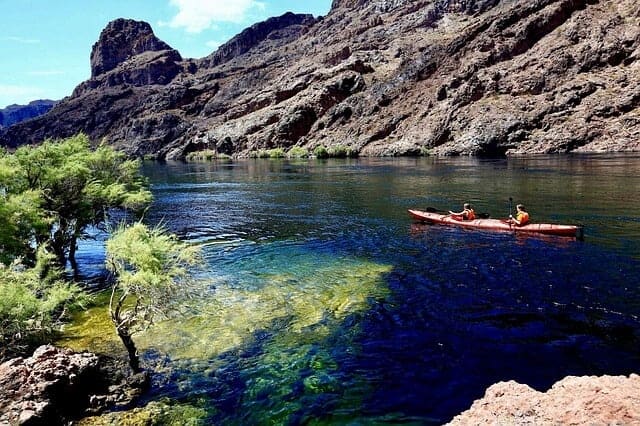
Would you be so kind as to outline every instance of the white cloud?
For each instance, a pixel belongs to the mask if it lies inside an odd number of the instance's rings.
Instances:
[[[11,36],[7,36],[0,38],[4,41],[9,41],[18,43],[23,44],[39,44],[41,41],[38,39],[29,39],[21,37]]]
[[[168,24],[170,26],[176,28],[185,28],[187,32],[198,33],[209,28],[216,22],[227,22],[240,23],[244,21],[250,11],[256,8],[262,10],[265,8],[265,4],[255,0],[170,0],[171,5],[178,8],[178,12]]]

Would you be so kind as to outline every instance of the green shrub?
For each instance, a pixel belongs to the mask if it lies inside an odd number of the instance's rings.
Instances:
[[[286,156],[285,152],[283,148],[272,148],[274,149],[267,150],[268,158],[285,158]]]
[[[329,153],[327,149],[327,148],[322,145],[320,145],[315,148],[313,152],[314,156],[319,159],[327,158],[329,157]]]
[[[139,222],[127,227],[120,226],[106,242],[106,266],[115,276],[112,286],[112,294],[119,296],[110,299],[109,310],[117,333],[127,350],[131,368],[136,373],[140,371],[139,359],[132,335],[150,325],[155,317],[168,317],[170,312],[179,310],[185,301],[197,296],[189,272],[190,268],[201,263],[201,253],[199,247],[179,241],[175,235],[167,233],[162,227],[150,228]]]
[[[358,152],[352,148],[344,145],[338,144],[328,148],[321,146],[316,147],[314,151],[314,155],[318,158],[349,158],[358,156]]]
[[[274,148],[272,149],[264,150],[252,151],[248,153],[249,158],[258,158],[269,159],[282,158],[287,157],[283,148]]]
[[[288,151],[287,156],[290,158],[305,158],[309,157],[309,152],[306,148],[295,146]]]
[[[328,148],[328,153],[329,157],[337,158],[357,157],[358,152],[348,146],[340,145],[336,145]]]
[[[204,150],[191,152],[184,158],[188,162],[195,162],[210,161],[217,158],[217,152],[213,150]]]
[[[0,359],[18,354],[31,346],[35,346],[47,342],[69,309],[80,306],[86,302],[88,298],[75,284],[62,281],[60,272],[48,269],[51,260],[41,250],[38,254],[38,262],[34,268],[26,268],[19,259],[6,266],[0,263]]]
[[[432,150],[426,147],[422,147],[420,150],[420,155],[423,156],[427,157],[432,155]]]
[[[345,146],[341,145],[335,145],[337,146],[332,146],[328,148],[328,155],[333,158],[346,158],[347,156],[347,149]]]

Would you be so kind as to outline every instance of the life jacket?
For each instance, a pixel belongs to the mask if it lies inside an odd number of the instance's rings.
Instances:
[[[476,218],[475,213],[473,209],[466,209],[465,211],[464,209],[463,216],[464,216],[466,220],[473,220]]]
[[[524,211],[519,211],[516,217],[516,218],[520,223],[520,225],[524,225],[528,223],[530,218],[528,213]]]

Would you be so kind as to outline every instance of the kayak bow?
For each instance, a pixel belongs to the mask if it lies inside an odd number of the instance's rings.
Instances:
[[[413,218],[418,220],[432,223],[457,226],[465,228],[477,229],[493,231],[500,231],[561,236],[572,237],[579,239],[583,239],[583,227],[574,225],[541,224],[533,223],[521,226],[518,226],[506,220],[492,219],[477,219],[469,221],[459,220],[454,219],[450,215],[446,215],[410,209],[409,212]]]

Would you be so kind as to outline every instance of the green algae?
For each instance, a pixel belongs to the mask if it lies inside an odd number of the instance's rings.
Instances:
[[[104,415],[85,418],[75,423],[77,426],[142,426],[194,426],[207,424],[206,419],[209,413],[203,408],[187,404],[176,404],[165,398],[164,400],[151,402],[147,406],[126,411],[109,413]]]
[[[56,343],[57,345],[70,348],[76,351],[90,351],[95,353],[109,355],[126,356],[126,352],[116,333],[108,312],[108,306],[110,295],[110,290],[97,294],[90,309],[84,311],[73,313],[72,322],[64,327],[62,336]]]
[[[160,322],[134,337],[139,349],[145,352],[152,350],[162,356],[147,360],[147,368],[153,368],[154,374],[171,380],[179,395],[189,395],[198,381],[215,376],[218,370],[228,368],[227,363],[240,360],[233,368],[238,370],[241,387],[231,391],[239,393],[235,414],[225,416],[225,424],[285,424],[303,416],[307,420],[315,418],[308,410],[319,399],[331,400],[340,405],[359,406],[366,380],[351,389],[344,385],[345,378],[332,350],[336,338],[342,340],[341,347],[348,347],[359,333],[358,320],[345,326],[346,319],[364,314],[373,300],[383,299],[388,293],[384,277],[391,267],[360,259],[319,257],[311,254],[295,258],[295,267],[284,273],[274,264],[255,271],[243,286],[228,284],[224,278],[210,278],[214,286],[210,295],[199,301],[196,312],[191,315]],[[59,342],[78,350],[88,349],[123,354],[108,315],[107,308],[103,304],[77,317],[73,325],[65,329],[65,338]],[[127,424],[125,418],[135,418],[136,424],[168,424],[167,407],[159,412],[150,404],[145,408],[118,414],[117,423],[98,423],[112,421],[114,413],[92,420],[98,422],[86,424]],[[173,405],[178,412],[176,418],[189,411],[188,406]],[[205,414],[199,413],[199,408],[191,414],[197,423]],[[241,354],[255,348],[248,359]],[[215,410],[209,407],[205,415],[212,416]]]
[[[382,298],[386,291],[381,275],[389,271],[390,267],[365,261],[341,262],[336,265],[316,269],[305,277],[291,274],[275,274],[262,277],[266,283],[260,288],[248,290],[218,285],[210,300],[202,300],[198,315],[183,319],[175,319],[157,324],[137,338],[141,348],[154,348],[169,355],[174,359],[194,359],[207,360],[228,351],[241,347],[251,341],[256,332],[262,330],[283,329],[292,334],[289,338],[291,344],[300,344],[299,339],[309,338],[301,333],[305,328],[318,326],[328,321],[339,324],[347,315],[367,309],[369,298]],[[314,338],[324,337],[330,333],[330,328],[320,326],[314,329]]]

